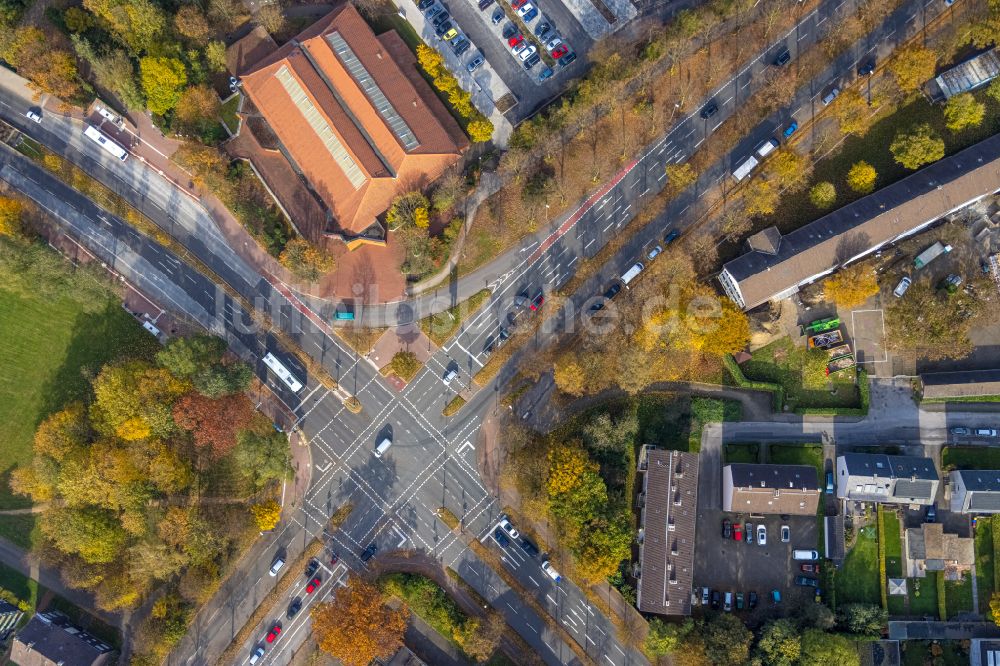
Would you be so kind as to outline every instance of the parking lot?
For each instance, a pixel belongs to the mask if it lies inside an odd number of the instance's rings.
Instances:
[[[513,125],[532,114],[543,104],[558,94],[568,79],[583,73],[587,54],[593,41],[561,0],[528,0],[539,12],[527,24],[530,34],[525,36],[527,41],[540,50],[543,44],[532,35],[540,23],[547,22],[553,27],[552,36],[559,36],[576,56],[575,61],[564,67],[547,65],[544,59],[527,71],[522,60],[512,53],[503,34],[504,28],[513,25],[507,14],[512,13],[511,6],[504,0],[497,0],[480,10],[478,0],[438,0],[421,11],[412,0],[396,0],[425,42],[443,53],[446,63],[465,89],[472,91],[477,107],[482,108],[476,98],[477,92],[487,95],[491,106],[509,90],[516,98],[518,103],[505,113],[506,119]],[[438,4],[448,13],[447,21],[472,44],[470,48],[457,57],[449,43],[439,38],[432,21],[427,20],[425,14],[434,10]],[[468,66],[480,53],[486,62],[470,73]],[[505,10],[505,17],[495,24],[492,18],[499,8]],[[552,70],[550,77],[542,78],[542,72],[548,68]]]

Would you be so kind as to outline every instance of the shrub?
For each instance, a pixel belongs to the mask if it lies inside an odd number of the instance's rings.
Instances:
[[[835,187],[832,183],[825,181],[816,184],[810,189],[809,196],[810,202],[819,209],[828,209],[835,203],[837,195]]]
[[[731,355],[726,354],[723,358],[723,363],[725,367],[739,387],[752,390],[768,391],[772,393],[772,410],[779,413],[783,410],[785,402],[785,392],[784,387],[778,384],[765,382],[753,381],[746,378],[742,370]]]

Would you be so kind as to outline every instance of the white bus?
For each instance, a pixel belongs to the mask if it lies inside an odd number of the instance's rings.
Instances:
[[[265,365],[277,375],[292,391],[296,393],[302,389],[303,385],[273,354],[267,353],[263,358]]]
[[[103,147],[109,153],[121,161],[125,161],[129,153],[110,138],[97,129],[87,124],[84,134],[96,143]]]
[[[741,181],[750,174],[759,162],[755,157],[751,156],[736,167],[732,174],[736,181]]]

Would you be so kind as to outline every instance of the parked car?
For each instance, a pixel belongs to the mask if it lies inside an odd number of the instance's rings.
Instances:
[[[499,24],[504,20],[505,14],[502,9],[497,9],[493,14],[491,18],[491,22],[494,26]]]
[[[503,38],[509,40],[517,35],[518,35],[518,30],[515,24],[511,23],[507,23],[502,30],[502,34]],[[507,45],[511,45],[509,41]]]
[[[521,8],[525,4],[529,1],[527,0],[511,0],[510,4],[512,9],[516,10]]]
[[[496,1],[494,0],[479,0],[478,6],[481,11],[484,11],[491,5]]]
[[[723,610],[726,612],[731,612],[732,610],[733,593],[730,591],[726,591],[724,597],[724,605]]]
[[[822,102],[824,105],[828,105],[834,101],[840,92],[839,88],[835,87],[830,90],[830,92],[822,98]]]
[[[550,561],[546,559],[542,562],[541,567],[547,576],[557,583],[561,581],[561,575],[555,570]]]
[[[377,547],[375,543],[371,543],[361,554],[360,559],[364,562],[371,560],[375,555],[377,551]]]
[[[550,53],[564,43],[560,37],[555,37],[545,44],[546,49]]]
[[[511,524],[507,515],[501,515],[498,527],[502,529],[511,539],[517,539],[520,535],[519,531]]]
[[[33,121],[37,123],[41,123],[42,119],[41,114],[33,109],[29,109],[26,113],[26,117]]]
[[[819,580],[800,575],[795,577],[794,581],[796,585],[816,588],[819,584]]]
[[[898,298],[903,296],[909,288],[912,283],[911,278],[904,276],[893,291],[893,294]]]
[[[521,50],[526,47],[523,36],[519,33],[518,33],[508,39],[508,45],[511,49],[513,53],[517,53]]]
[[[449,20],[450,16],[449,12],[442,7],[441,11],[440,11],[433,17],[432,24],[435,28],[439,26]]]
[[[536,18],[539,14],[539,10],[535,7],[531,7],[531,9],[523,14],[521,17],[524,23],[528,24]]]
[[[267,634],[265,639],[267,643],[273,643],[280,635],[282,630],[279,625],[274,625]]]
[[[811,550],[797,549],[793,551],[792,556],[794,560],[807,561],[814,561],[819,560],[819,553],[815,550]]]
[[[926,523],[934,523],[936,520],[936,504],[932,504],[927,508],[926,519]]]
[[[748,608],[751,610],[755,609],[758,603],[758,594],[754,591],[750,591],[748,597]]]
[[[778,67],[782,66],[786,64],[790,61],[791,57],[789,50],[787,48],[783,48],[774,59],[773,64]]]
[[[876,64],[874,60],[868,60],[859,66],[857,71],[859,76],[869,76],[873,74],[875,69],[875,64]]]
[[[762,546],[766,546],[767,542],[767,532],[765,524],[761,524],[757,526],[757,532],[756,536],[758,545]]]
[[[518,16],[523,18],[530,10],[534,9],[534,5],[530,2],[526,2],[516,9],[516,12]]]
[[[532,300],[529,307],[533,311],[539,310],[544,301],[544,294],[540,289]],[[533,54],[535,48],[533,45],[531,48]]]
[[[461,41],[453,45],[453,51],[457,57],[462,55],[471,48],[471,42],[462,36]]]
[[[435,30],[436,35],[440,38],[442,38],[448,33],[454,29],[454,27],[450,21],[446,21],[439,25]]]
[[[997,429],[991,428],[977,428],[975,431],[975,435],[978,437],[986,437],[995,438],[999,435]]]
[[[550,23],[546,21],[541,21],[536,27],[534,32],[536,37],[540,40],[544,42],[545,38],[552,32],[552,27]]]
[[[680,233],[678,230],[674,229],[667,233],[667,234],[664,238],[664,242],[669,245],[671,243],[679,237]]]
[[[493,535],[499,546],[504,547],[510,546],[510,541],[505,533],[499,527],[495,528]]]
[[[426,10],[425,14],[425,18],[429,21],[431,21],[439,15],[444,9],[441,5],[437,4],[432,4],[430,8]]]
[[[568,54],[569,49],[566,44],[562,44],[552,51],[551,54],[553,58],[557,60]]]
[[[783,132],[784,138],[788,139],[798,128],[797,122],[793,121],[789,125]]]
[[[537,47],[533,45],[529,45],[518,52],[518,56],[522,62],[526,60],[537,52]]]
[[[554,72],[551,68],[546,67],[539,75],[539,81],[543,81],[553,76]]]
[[[781,595],[779,590],[773,589],[771,592],[771,597],[773,604],[777,604],[781,602]]]
[[[541,59],[539,54],[536,52],[531,55],[523,62],[523,66],[525,70],[529,70],[539,63]]]
[[[832,470],[826,472],[826,494],[832,495],[835,489],[834,480],[834,476]]]
[[[647,257],[650,261],[655,258],[662,252],[662,247],[658,245],[655,246],[648,252]]]
[[[306,593],[310,594],[314,591],[319,587],[321,583],[321,579],[319,577],[315,577],[307,583],[305,589]]]
[[[321,564],[315,559],[311,559],[308,563],[305,572],[305,576],[308,578],[312,577],[318,570]]]
[[[459,34],[457,29],[453,27],[450,28],[439,37],[445,41],[449,41],[457,37]],[[448,25],[451,25],[449,21]]]
[[[276,576],[278,572],[285,565],[285,561],[282,557],[278,556],[272,562],[272,564],[269,570],[269,576]]]
[[[970,429],[966,427],[957,426],[950,429],[951,434],[959,436],[967,436],[971,433]]]
[[[559,67],[566,67],[576,60],[577,56],[576,52],[571,52],[558,60]]]
[[[781,540],[782,543],[786,543],[790,542],[790,527],[787,525],[782,525],[780,530]]]
[[[736,595],[736,610],[744,610],[744,596],[742,592],[738,592]]]
[[[732,538],[732,522],[728,519],[724,519],[722,523],[722,535],[724,539],[728,539]]]
[[[714,101],[710,101],[706,106],[701,109],[700,116],[704,119],[708,119],[714,116],[718,111],[718,104]]]
[[[747,522],[745,525],[745,530],[744,539],[747,544],[752,545],[754,542],[754,524]]]
[[[805,573],[809,573],[820,574],[820,564],[805,563],[800,565],[800,570]]]
[[[424,11],[434,5],[435,0],[420,0],[417,6],[420,11]]]
[[[252,653],[249,659],[249,664],[256,664],[261,658],[264,654],[264,649],[262,646],[258,646]]]
[[[739,523],[733,525],[732,539],[736,541],[742,541],[743,536],[742,527]]]
[[[605,299],[611,299],[615,297],[621,290],[622,286],[620,282],[615,282],[604,294]]]
[[[533,557],[537,557],[540,553],[539,549],[536,544],[526,537],[522,537],[520,543],[522,548],[529,556]]]
[[[481,54],[476,54],[472,59],[466,66],[467,70],[471,73],[477,69],[484,64],[485,60]]]
[[[702,606],[708,606],[710,599],[710,593],[709,588],[703,586],[702,590],[701,601]]]
[[[711,593],[711,606],[713,610],[719,610],[720,604],[720,592],[717,590],[713,590]]]
[[[287,610],[286,617],[290,619],[294,618],[301,609],[302,607],[302,602],[300,598],[295,598],[289,605]]]

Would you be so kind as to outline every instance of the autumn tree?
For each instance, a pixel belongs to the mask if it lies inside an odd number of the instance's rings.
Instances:
[[[268,427],[264,432],[249,430],[240,431],[237,435],[237,447],[234,453],[234,461],[243,474],[250,478],[254,487],[259,490],[272,481],[279,481],[287,477],[291,471],[289,446],[287,436]]]
[[[689,307],[685,323],[690,333],[692,346],[703,353],[719,356],[735,353],[745,348],[750,339],[749,319],[729,298],[717,298],[705,295],[709,299],[705,308]]]
[[[126,53],[119,49],[108,49],[99,54],[95,51],[90,43],[79,35],[73,34],[70,38],[77,56],[90,66],[90,71],[99,87],[111,91],[131,110],[145,109],[145,99],[137,83],[133,63]]]
[[[860,305],[879,292],[876,275],[870,266],[860,263],[856,263],[838,271],[824,281],[824,292],[827,298],[843,308],[852,308]]]
[[[740,666],[748,661],[749,653],[749,648],[753,640],[753,635],[740,618],[730,614],[719,614],[704,624],[701,634],[704,646],[705,654],[714,666]],[[832,664],[837,662],[828,662]]]
[[[692,166],[689,162],[675,164],[667,164],[665,168],[667,186],[671,194],[675,196],[689,187],[697,181],[697,174]]]
[[[833,103],[832,112],[838,121],[841,132],[845,135],[862,135],[870,128],[871,116],[867,102],[855,88],[848,88],[841,92]]]
[[[286,245],[279,258],[280,263],[299,279],[308,282],[313,282],[317,281],[334,268],[334,258],[299,236],[290,240]]]
[[[570,546],[575,560],[577,574],[583,579],[596,584],[604,581],[618,569],[622,561],[627,560],[630,556],[633,533],[624,516],[609,518],[601,516],[585,522],[581,530],[581,536]]]
[[[824,632],[817,629],[806,629],[801,638],[801,654],[799,662],[800,666],[827,666],[834,663],[840,666],[860,666],[860,658],[857,651],[849,640],[843,636]]]
[[[837,616],[838,624],[851,634],[876,638],[880,638],[888,622],[888,611],[879,605],[874,604],[852,603],[839,606],[837,610]]]
[[[868,194],[874,191],[877,178],[877,173],[874,167],[867,162],[862,160],[852,165],[847,175],[847,183],[850,188],[856,192],[862,194]]]
[[[945,151],[944,141],[938,137],[929,124],[924,123],[913,126],[908,130],[898,132],[890,145],[890,150],[896,162],[908,169],[916,169],[926,164],[937,161],[944,157]]]
[[[477,618],[469,618],[454,630],[453,637],[464,653],[479,663],[486,663],[495,651],[506,628],[506,624],[501,614],[491,610],[484,620]]]
[[[76,6],[70,6],[63,13],[63,20],[67,30],[73,33],[79,33],[84,32],[93,27],[95,23],[93,15]]]
[[[267,532],[273,530],[277,525],[280,520],[281,512],[281,506],[273,499],[251,505],[250,510],[258,528],[262,532]]]
[[[207,19],[200,9],[194,5],[185,5],[180,7],[174,17],[174,25],[178,33],[188,40],[193,45],[206,46],[211,33]]]
[[[216,126],[219,122],[218,118],[221,111],[221,104],[217,94],[206,83],[185,88],[178,99],[174,112],[174,127],[186,133],[198,135],[202,134]]]
[[[779,150],[766,164],[766,173],[769,181],[773,181],[777,188],[795,192],[799,191],[804,188],[812,169],[810,162],[803,156],[790,149]]]
[[[953,132],[957,132],[970,127],[978,127],[982,122],[985,116],[986,108],[984,103],[980,102],[970,93],[962,93],[948,98],[943,111],[947,128]]]
[[[992,80],[986,90],[986,94],[992,99],[1000,105],[1000,77],[992,79]]]
[[[901,91],[908,93],[918,90],[923,84],[934,76],[937,58],[936,54],[929,49],[918,45],[911,45],[897,52],[888,65]]]
[[[476,143],[485,143],[491,140],[495,129],[493,123],[484,117],[470,121],[466,129],[471,140]]]
[[[719,219],[719,230],[729,241],[735,242],[752,229],[752,221],[742,206],[736,205],[727,208],[721,215]]]
[[[810,190],[809,195],[810,202],[817,208],[822,210],[832,207],[836,201],[837,195],[836,189],[834,185],[826,180],[815,184]]]
[[[21,201],[12,197],[0,196],[0,235],[12,237],[20,236],[22,229],[22,217],[24,208]]]
[[[191,432],[194,441],[197,446],[208,451],[211,458],[217,459],[229,453],[237,444],[237,433],[248,425],[252,412],[252,405],[244,394],[235,394],[216,399],[208,398],[196,393],[188,393],[180,398],[174,405],[173,410],[174,419],[179,426]]]
[[[990,612],[990,617],[993,622],[999,626],[1000,626],[1000,592],[995,592],[991,595],[989,604]]]
[[[391,232],[405,226],[416,225],[419,210],[426,214],[429,208],[430,204],[426,197],[418,191],[411,191],[397,196],[393,201],[386,215],[386,219]]]
[[[338,659],[347,666],[366,666],[377,658],[388,658],[402,646],[402,638],[407,625],[406,610],[390,608],[385,604],[377,587],[355,576],[348,587],[337,587],[332,601],[315,605],[311,612],[313,634],[320,649]]]
[[[675,652],[682,643],[685,638],[695,630],[695,623],[689,616],[680,623],[668,623],[658,618],[654,618],[649,621],[649,630],[644,645],[646,653],[655,657],[661,657]]]
[[[586,391],[587,387],[585,374],[578,364],[570,358],[565,358],[555,364],[554,373],[554,380],[559,390],[569,395],[576,396],[583,395]]]
[[[210,70],[214,72],[224,72],[227,68],[226,53],[225,44],[217,39],[209,42],[205,49],[205,61]]]
[[[281,6],[273,2],[261,6],[254,18],[257,24],[264,28],[267,32],[273,35],[282,31],[286,24],[285,18]]]
[[[83,6],[100,18],[117,40],[128,48],[131,54],[135,56],[147,51],[160,43],[167,21],[164,11],[150,0],[84,0]]]
[[[749,216],[764,216],[774,214],[780,195],[774,183],[768,179],[758,178],[752,181],[744,191],[744,208]]]
[[[762,630],[756,646],[756,656],[760,658],[761,662],[773,666],[797,666],[801,653],[801,636],[794,622],[786,618],[781,618],[767,623]]]
[[[174,108],[180,100],[187,82],[187,74],[183,63],[176,58],[162,57],[145,57],[140,60],[140,73],[142,86],[147,99],[147,108],[155,114],[162,115]]]
[[[84,88],[80,81],[75,59],[71,53],[54,46],[41,30],[33,26],[21,26],[0,41],[0,56],[17,69],[19,74],[29,80],[31,87],[37,91],[68,99],[76,98],[84,92]]]
[[[965,357],[974,349],[969,336],[973,324],[984,315],[985,302],[961,290],[953,294],[938,293],[932,285],[917,280],[907,291],[905,298],[895,299],[885,310],[887,338],[894,349],[915,351],[919,357],[934,360]]]
[[[94,426],[103,433],[115,436],[127,441],[133,441],[155,436],[165,436],[173,432],[175,424],[171,415],[171,404],[189,388],[184,382],[174,377],[166,370],[154,367],[138,360],[104,367],[93,383],[94,401],[91,407],[91,419]]]
[[[43,513],[40,521],[42,534],[63,552],[79,555],[84,562],[91,564],[107,564],[116,560],[124,549],[127,539],[127,535],[111,513],[95,507],[75,508],[56,508]]]

